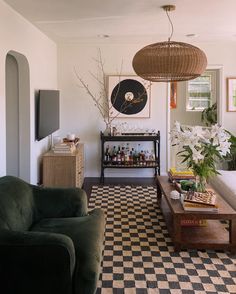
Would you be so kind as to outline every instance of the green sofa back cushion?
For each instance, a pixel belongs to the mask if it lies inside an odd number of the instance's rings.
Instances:
[[[11,176],[7,176],[0,178],[0,228],[2,228],[17,231],[23,231],[28,230],[31,226],[33,222],[34,210],[34,201],[30,185],[19,179]]]

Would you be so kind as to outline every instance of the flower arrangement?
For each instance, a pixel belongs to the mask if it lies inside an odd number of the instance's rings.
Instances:
[[[198,126],[188,127],[181,126],[179,122],[175,122],[174,128],[171,130],[170,135],[172,145],[177,145],[181,149],[177,154],[183,158],[182,163],[185,162],[187,163],[187,167],[191,169],[194,173],[197,179],[197,190],[204,193],[205,189],[206,181],[209,177],[219,173],[216,169],[217,160],[223,159],[230,152],[230,148],[231,144],[229,140],[230,136],[223,128],[218,125],[214,125],[209,128]]]

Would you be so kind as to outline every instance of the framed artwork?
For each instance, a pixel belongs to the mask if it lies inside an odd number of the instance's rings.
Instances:
[[[227,111],[230,112],[236,112],[236,77],[231,77],[233,78],[227,78]]]
[[[150,116],[151,82],[145,80],[137,76],[123,76],[113,75],[108,77],[108,89],[109,109],[109,113],[110,117],[125,118],[149,118]]]
[[[170,107],[171,109],[175,109],[177,106],[177,82],[170,82]]]

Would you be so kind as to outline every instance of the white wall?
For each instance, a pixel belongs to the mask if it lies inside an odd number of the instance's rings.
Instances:
[[[7,53],[12,50],[23,54],[27,59],[29,63],[30,77],[30,109],[31,115],[30,119],[31,129],[31,144],[30,148],[31,152],[31,177],[30,181],[33,183],[37,183],[39,179],[39,163],[41,154],[48,148],[48,140],[46,139],[39,142],[35,142],[35,91],[39,89],[57,89],[57,45],[12,9],[4,2],[0,0],[0,84],[0,166],[0,176],[6,175],[6,127],[5,123],[6,119],[5,110],[6,103],[5,98],[5,63]]]
[[[65,136],[69,132],[73,132],[79,135],[80,139],[85,143],[86,158],[85,167],[85,175],[92,177],[100,176],[100,143],[99,134],[105,127],[101,117],[91,99],[82,88],[78,87],[79,84],[75,77],[74,70],[74,66],[90,87],[97,94],[100,88],[88,72],[98,73],[98,68],[93,59],[97,57],[97,51],[99,47],[102,52],[103,59],[105,63],[105,73],[108,75],[119,73],[119,69],[123,59],[123,66],[122,75],[134,74],[132,67],[132,59],[136,51],[146,44],[64,44],[59,46],[58,53],[58,64],[59,86],[61,90],[62,107],[61,136]],[[195,44],[205,51],[208,58],[208,64],[213,65],[223,65],[223,83],[222,87],[223,99],[222,121],[225,128],[236,134],[236,113],[230,113],[226,112],[226,77],[231,76],[236,76],[236,60],[235,56],[236,48],[236,43],[209,43]],[[154,83],[152,86],[151,101],[151,119],[132,119],[126,120],[132,124],[138,124],[160,130],[161,134],[161,173],[166,173],[166,149],[167,145],[166,141],[167,125],[167,87],[165,83]],[[107,170],[110,176],[150,176],[153,172],[149,170],[117,170]]]
[[[236,60],[235,56],[236,50],[236,41],[234,42],[218,42],[200,43],[195,45],[199,46],[203,50],[204,50],[207,56],[208,60],[208,65],[223,65],[223,74],[222,95],[222,124],[224,128],[230,131],[236,135],[236,112],[227,112],[226,79],[228,77],[236,77]]]
[[[0,0],[0,117],[0,176],[6,173],[5,98],[5,62],[7,53],[11,50],[23,54],[29,62],[30,74],[31,144],[31,182],[36,183],[39,178],[39,169],[40,155],[48,148],[48,139],[39,142],[35,141],[34,125],[35,123],[34,106],[35,91],[39,89],[57,89],[57,63],[58,67],[59,88],[61,92],[61,128],[60,135],[64,136],[69,132],[75,132],[85,144],[86,163],[85,168],[86,176],[100,176],[100,143],[99,134],[105,127],[100,115],[85,91],[77,86],[77,81],[73,71],[74,65],[88,83],[90,87],[95,93],[99,91],[99,86],[89,74],[89,71],[96,73],[98,69],[93,59],[97,54],[97,49],[101,48],[103,58],[105,62],[105,71],[106,75],[118,74],[122,59],[123,63],[122,75],[134,74],[132,67],[132,59],[137,50],[147,44],[72,44],[60,45],[57,60],[57,48],[55,44],[2,1]],[[226,77],[236,76],[236,43],[216,42],[218,43],[209,43],[195,44],[205,51],[208,58],[208,64],[218,64],[223,65],[223,100],[222,121],[225,128],[236,134],[236,113],[226,113]],[[162,173],[166,171],[166,126],[167,114],[166,83],[158,83],[152,85],[151,102],[151,119],[130,119],[130,123],[158,129],[161,133],[161,169]],[[111,175],[132,176],[148,176],[153,173],[149,170],[113,170]]]
[[[58,64],[59,86],[61,90],[62,108],[61,135],[63,136],[70,132],[75,132],[85,144],[86,157],[85,172],[86,176],[96,177],[100,175],[100,167],[99,163],[100,157],[100,131],[104,131],[105,125],[97,109],[94,105],[91,99],[86,93],[83,88],[78,87],[79,83],[75,77],[74,68],[75,66],[77,71],[87,82],[91,90],[95,93],[99,93],[99,86],[88,72],[98,73],[98,67],[96,63],[93,59],[97,57],[99,47],[101,50],[103,59],[105,63],[104,67],[106,75],[113,75],[119,73],[121,64],[123,59],[123,64],[122,75],[126,75],[135,74],[132,68],[131,61],[134,54],[140,47],[139,45],[124,44],[93,45],[60,45],[58,52]],[[126,120],[129,124],[158,129],[161,133],[161,169],[165,172],[165,162],[166,114],[166,83],[160,83],[158,84],[153,84],[151,88],[151,118],[134,119],[130,118]],[[153,169],[120,170],[114,169],[109,171],[110,176],[153,176]],[[125,119],[116,119],[119,121],[125,121]]]

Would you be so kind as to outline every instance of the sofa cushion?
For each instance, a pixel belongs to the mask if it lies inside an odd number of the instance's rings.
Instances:
[[[31,187],[25,182],[17,178],[10,176],[0,177],[0,228],[8,229],[16,231],[24,231],[29,229],[33,222],[34,211],[34,202]]]
[[[40,221],[31,228],[33,231],[48,232],[58,233],[66,235],[70,237],[74,243],[76,258],[76,272],[74,277],[76,293],[83,293],[84,289],[87,289],[86,293],[93,293],[96,289],[96,285],[98,278],[99,269],[101,261],[100,258],[103,245],[104,233],[104,214],[100,209],[96,209],[91,212],[91,214],[83,217],[63,218],[56,218],[44,219]]]
[[[219,170],[220,175],[217,175],[211,178],[210,181],[210,182],[212,185],[228,203],[236,210],[236,171],[233,171]]]

